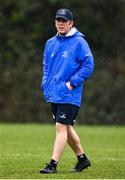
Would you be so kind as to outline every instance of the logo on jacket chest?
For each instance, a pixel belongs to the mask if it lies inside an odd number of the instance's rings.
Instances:
[[[67,51],[63,51],[62,56],[62,57],[67,58],[68,56],[68,52]]]
[[[51,57],[54,57],[54,53],[53,54],[52,52]]]

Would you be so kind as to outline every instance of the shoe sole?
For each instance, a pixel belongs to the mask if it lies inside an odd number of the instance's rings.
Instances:
[[[41,174],[53,174],[58,172],[50,172],[44,171],[40,171]]]

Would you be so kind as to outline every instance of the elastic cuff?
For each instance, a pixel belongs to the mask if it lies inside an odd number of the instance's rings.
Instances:
[[[70,82],[70,86],[74,87],[73,88],[77,87],[69,81]]]

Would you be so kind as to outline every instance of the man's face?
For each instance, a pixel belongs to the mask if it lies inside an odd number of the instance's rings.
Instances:
[[[61,18],[57,18],[55,21],[55,25],[57,29],[57,32],[62,35],[64,35],[68,33],[73,25],[73,21],[68,20],[67,22],[65,19]]]

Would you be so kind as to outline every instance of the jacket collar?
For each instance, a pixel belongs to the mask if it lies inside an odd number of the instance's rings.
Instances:
[[[65,35],[66,37],[73,36],[77,31],[78,30],[74,27],[72,27],[70,31]]]

